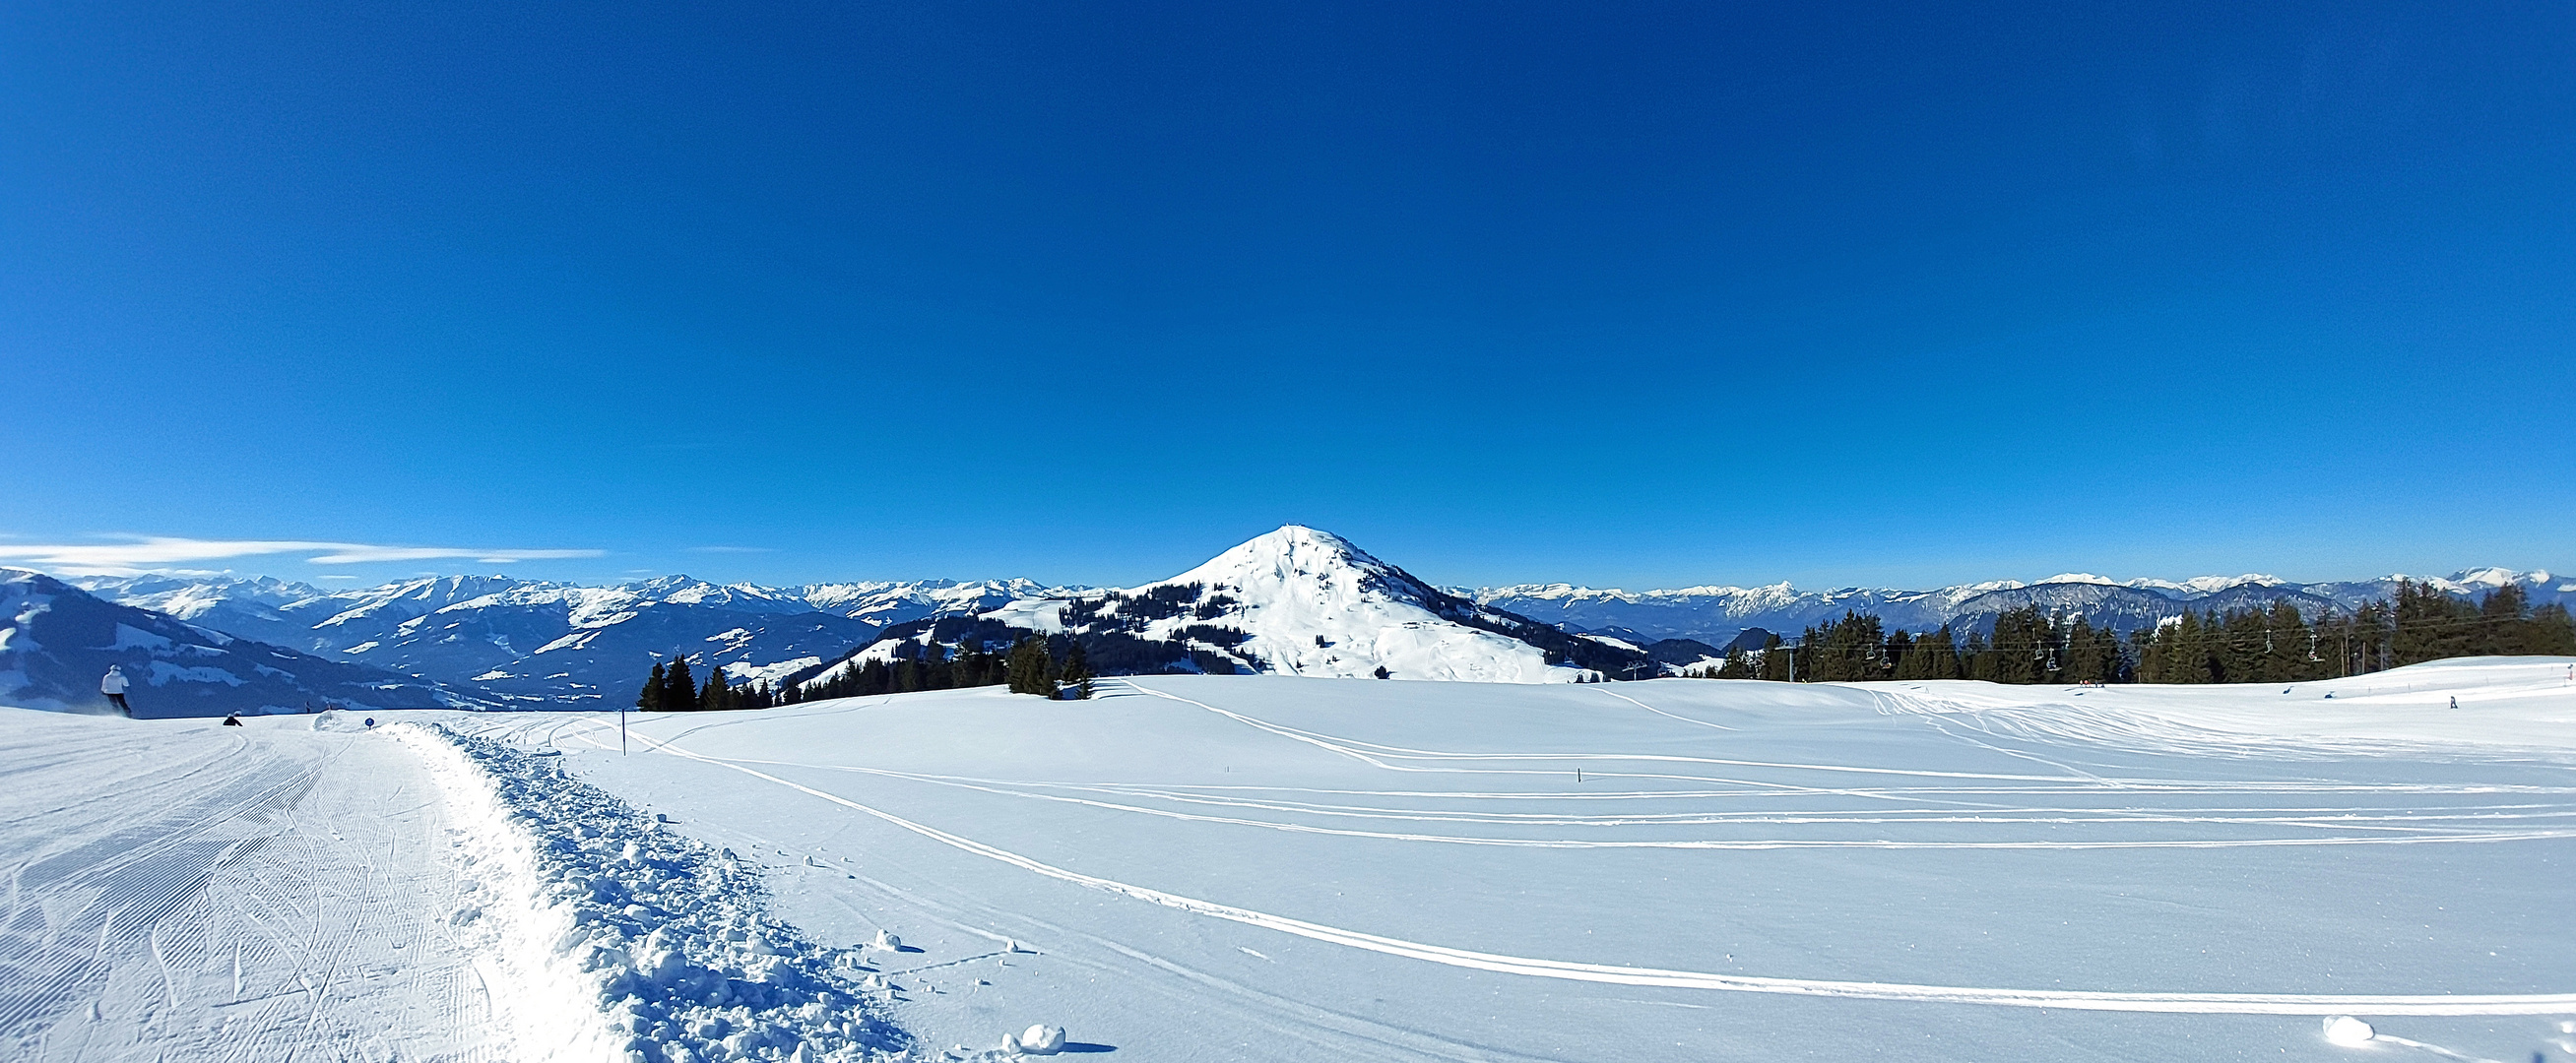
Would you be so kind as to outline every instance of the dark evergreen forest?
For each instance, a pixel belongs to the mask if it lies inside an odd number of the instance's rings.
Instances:
[[[766,683],[730,684],[719,667],[712,669],[703,686],[694,684],[688,656],[675,655],[667,666],[656,662],[634,705],[642,711],[710,711],[765,708],[790,700]]]
[[[1689,673],[1694,677],[1803,681],[1903,679],[1977,679],[2009,684],[2290,682],[2343,677],[2452,657],[2491,655],[2576,655],[2576,624],[2561,604],[2532,608],[2523,589],[2507,585],[2474,604],[2432,588],[2402,583],[2396,598],[2310,619],[2285,601],[2265,608],[2191,614],[2133,633],[2125,640],[2080,616],[2055,618],[2034,605],[1999,615],[1991,631],[1971,631],[1963,638],[1946,626],[1931,632],[1884,631],[1879,617],[1854,613],[1806,630],[1794,645],[1772,634],[1761,648],[1730,654],[1722,665]]]

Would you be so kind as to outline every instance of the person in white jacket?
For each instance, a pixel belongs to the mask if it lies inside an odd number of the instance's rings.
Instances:
[[[121,672],[121,666],[112,664],[100,681],[100,690],[119,711],[130,718],[132,711],[124,696],[129,684],[127,677]]]

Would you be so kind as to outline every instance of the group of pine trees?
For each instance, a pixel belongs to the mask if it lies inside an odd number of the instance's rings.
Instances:
[[[2562,604],[2532,608],[2522,587],[2507,584],[2474,605],[2433,588],[2404,583],[2394,601],[2375,601],[2349,613],[2328,614],[2311,624],[2286,603],[2225,614],[2188,615],[2131,639],[2140,681],[2178,683],[2289,682],[2356,675],[2445,658],[2491,655],[2576,655],[2576,625]]]
[[[1761,649],[1731,654],[1720,666],[1692,673],[1695,677],[1792,681],[1854,681],[1896,679],[1980,679],[1999,683],[2120,682],[2130,678],[2127,660],[2116,633],[2081,616],[2060,620],[2033,606],[1998,615],[1991,633],[1972,631],[1962,640],[1947,625],[1920,635],[1901,630],[1886,632],[1878,616],[1849,612],[1841,619],[1807,629],[1795,646],[1772,634]]]
[[[687,656],[675,656],[667,667],[657,661],[638,696],[636,707],[643,711],[712,711],[766,708],[782,702],[781,693],[793,693],[793,687],[784,692],[775,690],[764,681],[735,685],[729,683],[720,667],[712,667],[703,686],[695,684]]]
[[[1807,630],[1794,646],[1773,634],[1762,649],[1734,653],[1716,667],[1687,673],[1695,677],[1787,681],[1977,679],[2009,684],[2290,682],[2351,676],[2443,658],[2484,655],[2576,655],[2576,625],[2563,605],[2532,608],[2522,588],[2508,584],[2474,605],[2430,587],[2402,582],[2396,598],[2310,619],[2285,600],[2264,608],[2191,614],[2132,632],[2127,642],[2082,616],[2052,617],[2035,605],[2002,613],[1989,632],[1972,631],[1962,640],[1946,625],[1930,633],[1884,632],[1879,617],[1847,611],[1845,617]]]
[[[1006,675],[1010,691],[1054,697],[1063,691],[1078,699],[1089,699],[1093,692],[1093,678],[1081,640],[1069,638],[1061,661],[1052,653],[1047,639],[1032,635],[1021,640],[1010,650]]]
[[[1001,653],[988,652],[980,643],[966,642],[954,655],[939,641],[903,646],[889,659],[873,659],[818,682],[774,688],[764,682],[729,687],[720,668],[710,674],[703,688],[694,687],[687,657],[675,656],[668,665],[655,663],[636,704],[643,711],[687,711],[760,708],[828,699],[1008,684],[1011,692],[1090,698],[1093,678],[1081,641],[1069,639],[1060,659],[1051,651],[1047,638],[1031,635]]]
[[[1004,655],[987,652],[980,642],[964,641],[952,656],[948,647],[934,640],[923,643],[898,643],[894,654],[842,670],[819,682],[790,686],[788,703],[803,701],[997,685],[1005,680]]]

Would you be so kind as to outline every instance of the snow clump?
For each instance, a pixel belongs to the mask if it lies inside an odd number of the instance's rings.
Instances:
[[[1066,1042],[1066,1033],[1062,1027],[1037,1024],[1030,1027],[1016,1037],[1018,1048],[1026,1053],[1040,1055],[1053,1055],[1062,1051]]]
[[[540,996],[577,998],[587,1005],[588,1020],[557,1017],[539,1025],[587,1027],[542,1030],[525,1049],[606,1047],[609,1057],[639,1063],[775,1060],[803,1063],[857,1063],[905,1055],[910,1039],[878,1015],[887,993],[861,981],[868,971],[834,950],[815,945],[767,913],[767,892],[754,869],[698,841],[661,829],[657,819],[559,771],[559,762],[429,724],[416,733],[444,741],[413,740],[450,786],[460,774],[486,785],[501,832],[522,841],[521,874],[485,875],[505,881],[503,891],[535,894],[516,899],[518,923],[536,929],[493,943],[505,951],[544,950],[544,957],[515,956]]]
[[[2371,1041],[2375,1036],[2375,1029],[2368,1023],[2351,1016],[2336,1016],[2323,1021],[2323,1033],[2328,1042],[2342,1046],[2358,1046]]]

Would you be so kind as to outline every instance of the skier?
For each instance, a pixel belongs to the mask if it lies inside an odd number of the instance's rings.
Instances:
[[[2459,707],[2457,698],[2454,696],[2449,699],[2449,706],[2451,710],[2456,711]]]
[[[236,712],[227,716],[225,720],[222,722],[222,726],[240,727],[245,726]]]
[[[100,681],[100,692],[124,715],[131,719],[132,711],[125,697],[129,684],[127,677],[121,671],[121,666],[112,664]]]

